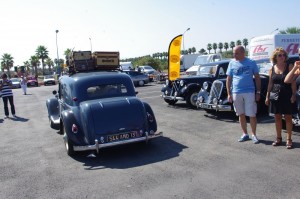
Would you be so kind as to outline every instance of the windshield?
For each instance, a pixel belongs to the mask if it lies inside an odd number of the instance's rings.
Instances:
[[[11,79],[12,82],[19,82],[19,80],[15,78]]]
[[[198,56],[194,63],[194,65],[202,65],[208,63],[208,57],[210,56]]]
[[[144,66],[144,69],[153,70],[153,68],[149,66]]]
[[[122,96],[126,96],[127,94],[127,89],[125,85],[121,84],[106,84],[104,85],[99,85],[88,87],[86,92],[87,92],[88,101],[89,100],[105,98]]]
[[[215,66],[201,66],[199,67],[197,75],[215,75],[215,74],[217,70],[217,66],[213,65]]]
[[[264,74],[269,74],[269,71],[272,67],[272,63],[268,62],[264,62],[262,63],[257,63],[257,65],[259,69],[259,73]]]
[[[52,79],[55,78],[51,75],[47,75],[43,78],[48,79]]]

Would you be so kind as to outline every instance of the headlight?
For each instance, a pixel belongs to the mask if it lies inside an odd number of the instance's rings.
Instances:
[[[184,85],[184,81],[182,79],[180,82],[180,86],[183,86]]]
[[[207,90],[209,85],[208,86],[208,82],[204,82],[202,87],[203,87],[204,90]]]
[[[169,80],[167,79],[165,83],[167,84],[165,85],[169,85]]]
[[[198,99],[198,100],[200,103],[204,102],[204,100],[203,96],[200,96]]]
[[[217,98],[213,98],[213,104],[216,105],[218,104],[218,102]]]

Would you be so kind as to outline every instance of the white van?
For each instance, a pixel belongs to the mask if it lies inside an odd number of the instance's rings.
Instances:
[[[121,70],[132,70],[133,68],[132,62],[120,62],[120,66]]]

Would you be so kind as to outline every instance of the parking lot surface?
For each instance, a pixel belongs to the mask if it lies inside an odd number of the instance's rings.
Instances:
[[[3,101],[0,101],[0,154],[0,198],[149,198],[300,198],[300,131],[296,127],[292,137],[295,148],[288,151],[285,146],[273,147],[272,143],[275,138],[275,127],[273,118],[266,115],[258,115],[257,133],[260,143],[255,145],[250,141],[243,143],[237,142],[241,132],[237,118],[234,114],[228,113],[209,114],[202,110],[189,109],[184,103],[179,102],[175,106],[171,106],[164,102],[160,95],[161,84],[151,83],[143,87],[137,87],[138,97],[150,104],[155,114],[158,124],[158,129],[164,133],[163,137],[153,140],[148,145],[141,143],[128,145],[100,150],[100,154],[95,157],[87,157],[90,153],[81,153],[75,157],[71,157],[66,154],[62,138],[56,131],[50,128],[45,103],[46,99],[52,96],[52,92],[57,86],[44,86],[28,88],[28,95],[22,95],[21,89],[13,89],[14,94],[17,119],[4,119]]]

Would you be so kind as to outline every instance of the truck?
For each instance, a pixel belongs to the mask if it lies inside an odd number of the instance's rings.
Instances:
[[[300,46],[300,34],[275,34],[271,35],[266,35],[255,37],[250,40],[249,47],[249,57],[254,60],[262,59],[265,58],[269,58],[272,54],[276,47],[281,47],[288,53],[289,57],[292,57],[298,55],[298,50]]]
[[[186,55],[181,55],[180,58],[180,71],[183,72],[181,71],[185,71],[189,68],[194,65],[194,63],[198,56],[200,56],[200,54],[188,54]]]
[[[121,69],[124,70],[132,70],[133,69],[133,65],[132,62],[120,62]]]

